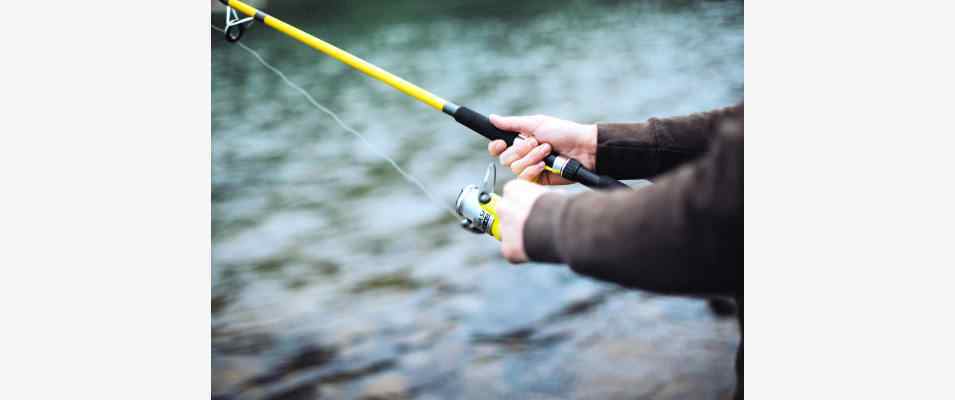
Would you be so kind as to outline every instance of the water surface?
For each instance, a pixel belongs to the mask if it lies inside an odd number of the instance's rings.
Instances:
[[[514,268],[501,258],[494,240],[468,233],[366,147],[246,53],[212,32],[213,392],[224,398],[406,397],[429,398],[722,398],[731,393],[735,381],[732,366],[739,334],[734,320],[716,318],[702,301],[624,290],[572,274],[566,267],[534,264]],[[402,1],[329,5],[294,2],[271,4],[269,12],[440,95],[484,112],[549,114],[578,121],[635,121],[726,106],[741,100],[743,88],[742,4],[730,2],[629,3],[607,2],[500,2],[484,7],[469,1],[428,2],[427,7]],[[479,181],[488,162],[485,140],[447,117],[260,24],[242,39],[424,183],[441,201],[450,204],[462,186]],[[514,176],[502,169],[499,183]]]

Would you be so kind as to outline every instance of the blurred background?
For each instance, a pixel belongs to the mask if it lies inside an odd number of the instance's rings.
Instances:
[[[739,333],[735,319],[716,316],[703,300],[661,296],[602,283],[576,275],[563,266],[532,264],[515,267],[502,260],[495,240],[463,231],[453,218],[401,178],[396,171],[243,50],[228,43],[212,29],[212,385],[214,398],[312,399],[317,398],[611,398],[718,399],[731,397],[735,381],[733,366]],[[511,114],[543,113],[581,122],[643,120],[728,106],[743,98],[743,2],[681,1],[321,1],[251,1],[269,13],[454,102],[488,113]],[[485,140],[442,114],[257,22],[241,39],[409,171],[449,206],[464,185],[479,182],[489,160]],[[222,7],[214,1],[212,24],[223,27]],[[513,177],[509,170],[499,170],[498,185]]]

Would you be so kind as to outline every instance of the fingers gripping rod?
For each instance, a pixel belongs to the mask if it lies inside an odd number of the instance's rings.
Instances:
[[[261,11],[239,0],[219,0],[227,7],[225,36],[228,41],[233,42],[238,41],[247,26],[256,20],[293,38],[416,99],[451,116],[458,122],[490,140],[504,140],[509,147],[518,137],[518,133],[501,130],[494,126],[486,115],[446,100],[337,47]],[[565,178],[595,189],[604,189],[628,187],[622,183],[610,177],[598,174],[585,168],[579,161],[552,152],[544,159],[549,171],[558,173]],[[237,11],[248,16],[240,20]]]

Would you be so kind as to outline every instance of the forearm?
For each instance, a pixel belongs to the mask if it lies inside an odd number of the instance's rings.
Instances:
[[[702,155],[707,149],[722,125],[728,123],[742,123],[743,115],[743,103],[735,106],[685,116],[668,118],[653,118],[641,123],[597,123],[596,172],[612,176],[619,179],[635,179],[648,178],[663,174]]]
[[[741,288],[742,243],[742,136],[726,139],[698,161],[683,167],[657,181],[655,185],[634,191],[590,192],[571,197],[554,194],[543,195],[535,204],[524,229],[524,243],[528,256],[535,261],[567,263],[576,272],[627,286],[668,293],[734,293]]]

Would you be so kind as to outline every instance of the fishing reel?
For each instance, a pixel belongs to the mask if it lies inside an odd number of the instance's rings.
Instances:
[[[483,180],[480,185],[467,185],[461,191],[456,201],[456,211],[462,218],[461,225],[464,229],[474,233],[481,234],[486,233],[500,241],[500,224],[496,212],[496,207],[501,197],[494,193],[494,189],[496,181],[496,168],[493,162],[488,166]]]
[[[240,18],[237,11],[233,8],[227,5],[225,19],[225,29],[224,31],[225,39],[230,42],[237,42],[242,36],[246,28],[251,25],[254,19],[253,17]]]

